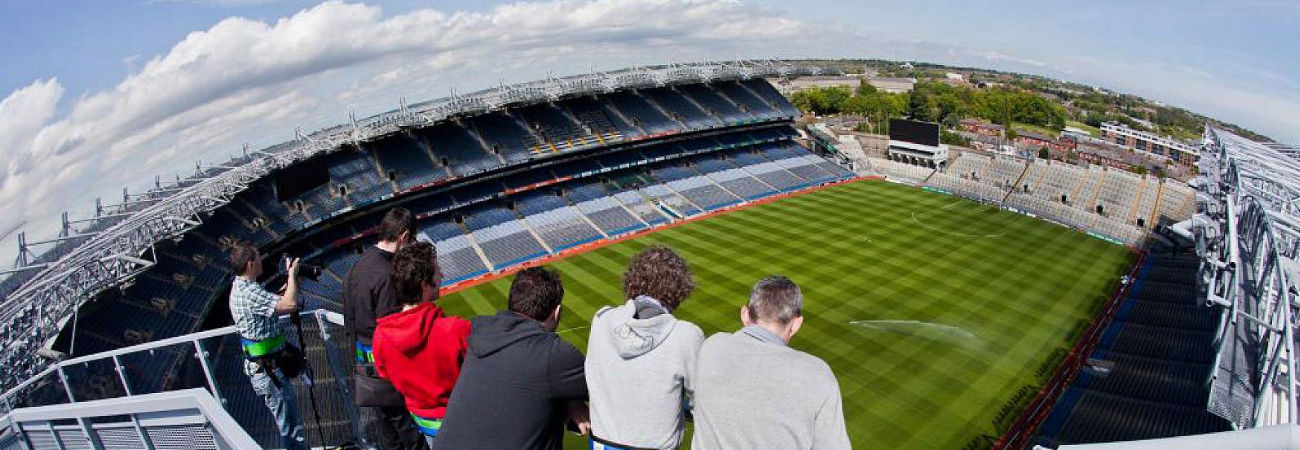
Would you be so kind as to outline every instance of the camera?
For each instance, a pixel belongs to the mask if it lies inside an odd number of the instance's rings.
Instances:
[[[307,264],[299,260],[299,263],[297,273],[299,279],[306,279],[314,281],[318,280],[322,273],[322,268],[317,265]],[[292,260],[292,256],[285,254],[282,256],[281,265],[282,269],[287,272],[288,263]]]

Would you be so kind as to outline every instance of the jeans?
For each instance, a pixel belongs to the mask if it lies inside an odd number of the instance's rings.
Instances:
[[[305,450],[309,448],[306,443],[303,423],[296,404],[296,397],[290,380],[284,377],[277,369],[274,374],[284,388],[277,386],[267,374],[256,369],[256,364],[250,363],[247,370],[253,389],[263,400],[274,417],[278,431],[282,438],[285,449],[290,450]]]
[[[421,450],[429,448],[425,438],[415,424],[406,408],[402,406],[396,407],[360,407],[362,426],[366,431],[371,442],[376,448],[383,450]]]

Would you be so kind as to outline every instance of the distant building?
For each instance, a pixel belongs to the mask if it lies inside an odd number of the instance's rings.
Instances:
[[[1067,126],[1062,131],[1062,137],[1072,138],[1077,141],[1084,141],[1093,139],[1097,139],[1088,131],[1077,127]]]
[[[959,123],[961,130],[979,135],[997,137],[1002,137],[1004,133],[1004,128],[1000,125],[973,118],[962,119]]]
[[[1125,170],[1145,164],[1145,160],[1128,149],[1114,144],[1101,142],[1099,143],[1080,143],[1075,150],[1075,156],[1082,162],[1107,166]]]
[[[1101,129],[1102,139],[1139,152],[1166,158],[1180,165],[1191,166],[1195,164],[1199,154],[1198,149],[1188,144],[1170,137],[1133,129],[1116,122],[1107,122],[1102,124]]]
[[[855,91],[861,83],[861,78],[857,76],[804,76],[792,79],[768,79],[782,94],[787,94],[816,87],[817,88],[844,87]]]
[[[867,82],[879,90],[890,93],[903,93],[911,91],[916,82],[914,78],[898,78],[874,77],[867,79]]]

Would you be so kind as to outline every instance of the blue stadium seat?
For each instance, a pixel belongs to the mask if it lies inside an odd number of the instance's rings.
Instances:
[[[693,99],[697,103],[706,108],[708,113],[718,118],[728,125],[752,122],[756,118],[753,114],[739,110],[737,105],[720,95],[716,89],[704,84],[689,84],[678,86],[678,90]]]
[[[724,95],[734,103],[741,109],[749,112],[759,119],[764,120],[774,119],[783,116],[782,112],[775,108],[765,100],[736,81],[726,81],[713,84],[723,96]]]
[[[485,149],[461,126],[451,122],[445,122],[417,131],[418,135],[423,136],[437,157],[446,158],[446,165],[450,166],[455,173],[462,176],[470,175],[497,168],[500,164],[499,160]]]
[[[638,126],[649,134],[680,130],[685,125],[666,116],[639,95],[631,92],[615,92],[605,97],[606,101],[634,123],[633,125]]]
[[[477,116],[466,120],[466,124],[473,127],[488,145],[490,151],[502,155],[508,165],[516,164],[528,161],[533,155],[532,148],[536,140],[514,117],[502,112],[496,112],[485,115]]]
[[[691,100],[672,88],[660,88],[641,90],[642,94],[675,117],[679,121],[685,123],[688,129],[695,130],[718,127],[724,124],[720,120],[693,104]]]
[[[446,172],[436,165],[422,146],[404,133],[397,133],[384,137],[367,145],[376,157],[379,165],[385,171],[384,178],[395,180],[403,190],[422,184],[442,179],[447,177]]]
[[[769,104],[774,106],[786,117],[797,117],[801,114],[792,104],[769,83],[765,80],[761,79],[747,79],[739,82],[761,97]]]

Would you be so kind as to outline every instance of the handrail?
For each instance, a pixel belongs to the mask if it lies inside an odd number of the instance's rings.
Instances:
[[[213,437],[233,449],[256,448],[258,444],[223,408],[219,402],[205,389],[195,388],[86,402],[14,409],[5,417],[17,430],[25,422],[52,422],[71,419],[81,421],[95,417],[118,416],[132,416],[132,422],[137,428],[148,427],[150,421],[157,422],[159,418],[157,412],[197,410],[200,416],[190,416],[181,419],[211,426],[214,431]],[[99,427],[91,425],[82,429],[88,432]],[[174,418],[166,424],[175,425]],[[95,441],[87,436],[89,441]]]
[[[65,360],[52,365],[43,371],[19,384],[0,395],[0,404],[9,401],[22,390],[39,380],[60,370],[71,366],[110,359],[120,356],[157,349],[179,344],[196,343],[205,339],[230,335],[236,333],[234,325],[182,335],[78,357]],[[337,325],[343,325],[343,319],[341,314],[321,309],[300,313],[304,316],[313,317],[318,317]],[[284,315],[279,318],[286,321],[290,316]]]

